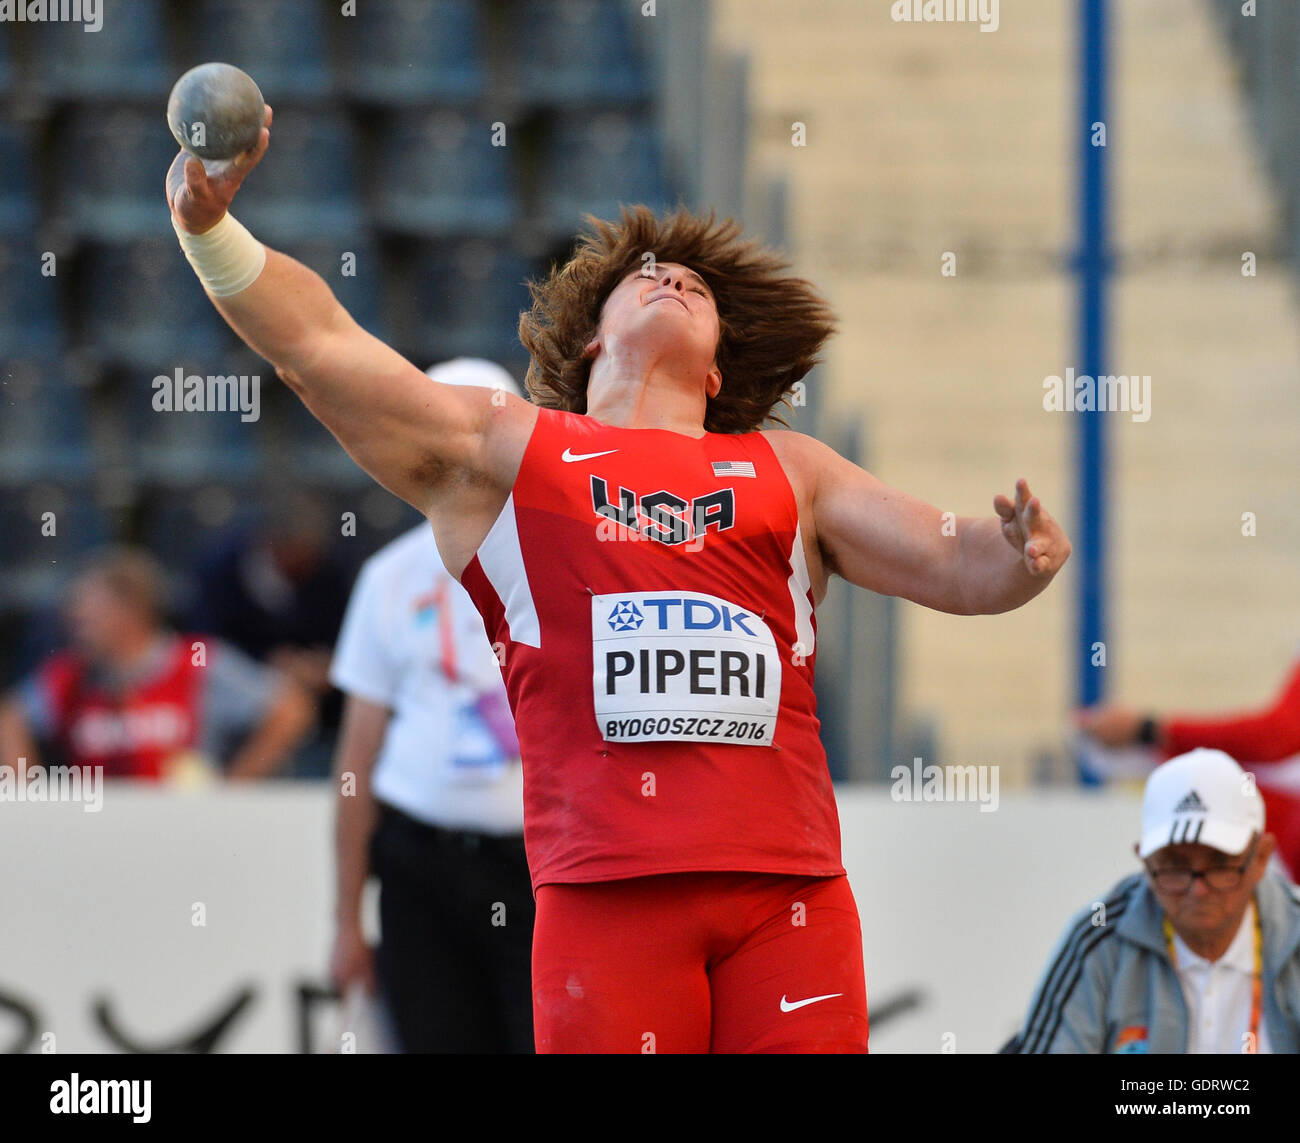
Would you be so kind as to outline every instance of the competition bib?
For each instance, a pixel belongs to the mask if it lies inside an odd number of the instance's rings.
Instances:
[[[592,599],[595,716],[603,739],[622,742],[678,740],[769,746],[774,736],[781,694],[781,660],[770,628],[753,612],[714,596],[698,592],[658,591],[595,595]]]

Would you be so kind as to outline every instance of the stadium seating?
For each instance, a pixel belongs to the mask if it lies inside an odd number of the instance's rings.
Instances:
[[[538,273],[535,265],[515,253],[512,248],[481,240],[468,240],[463,242],[422,244],[413,253],[410,294],[414,307],[411,349],[424,364],[461,355],[480,356],[506,363],[517,363],[523,352],[517,338],[518,313],[529,305],[525,279]]]
[[[47,480],[85,480],[93,474],[94,458],[83,391],[70,381],[61,363],[51,359],[8,359],[0,369],[0,487],[10,488]]]
[[[174,69],[168,55],[162,0],[102,0],[102,28],[89,32],[82,21],[45,22],[36,26],[36,67],[32,70],[37,92],[48,99],[108,99],[120,97],[167,97]]]
[[[5,540],[5,575],[0,577],[0,608],[30,609],[52,603],[68,570],[82,555],[111,540],[108,518],[95,500],[92,487],[43,482],[0,498],[0,534]]]
[[[66,335],[63,320],[58,276],[48,276],[42,272],[44,252],[28,239],[0,239],[0,352],[5,358],[27,356],[54,357],[66,347]]]
[[[589,212],[603,218],[617,218],[619,202],[642,202],[659,209],[669,204],[660,164],[658,140],[651,123],[643,117],[604,113],[596,115],[574,114],[558,118],[546,149],[543,169],[564,172],[564,177],[548,180],[543,186],[539,208],[544,223],[557,233],[573,233],[579,226],[582,213]]]
[[[348,94],[357,100],[386,105],[476,100],[485,89],[483,6],[474,0],[388,0],[386,4],[363,6],[353,21],[354,27],[344,39],[340,79]]]
[[[0,97],[9,95],[15,84],[15,76],[11,35],[12,35],[7,25],[0,25]]]
[[[239,66],[255,78],[267,102],[276,107],[278,99],[325,96],[332,88],[332,78],[327,64],[322,6],[314,0],[201,0],[197,7],[194,61],[219,60]]]
[[[339,235],[335,240],[323,237],[278,247],[285,253],[321,275],[349,314],[364,328],[382,340],[389,340],[391,331],[384,303],[384,290],[386,282],[386,264],[380,248],[373,238],[362,230]]]
[[[341,536],[342,542],[334,544],[334,555],[353,575],[367,557],[388,542],[421,522],[423,516],[415,509],[367,479],[364,483],[323,489],[323,497],[330,519],[340,533],[345,519],[344,513],[352,513],[355,518],[355,536]]]
[[[636,5],[609,0],[365,0],[348,16],[334,0],[104,0],[102,29],[90,34],[80,22],[0,23],[0,95],[13,110],[0,127],[0,489],[29,489],[48,479],[67,487],[39,495],[66,502],[75,537],[60,528],[61,558],[114,538],[140,540],[175,570],[186,567],[214,529],[236,518],[269,455],[344,506],[358,505],[358,525],[371,549],[410,521],[385,522],[383,508],[397,502],[375,486],[258,357],[241,346],[209,302],[176,246],[162,197],[164,175],[178,151],[164,120],[165,95],[181,72],[205,60],[225,60],[249,71],[275,109],[274,144],[235,209],[255,235],[318,271],[358,323],[421,365],[463,354],[495,358],[521,375],[527,360],[515,330],[529,299],[524,280],[542,273],[540,251],[562,256],[585,210],[611,215],[620,201],[661,199],[658,142],[648,117],[649,79],[636,42]],[[32,543],[27,499],[4,495],[0,535],[15,539],[0,556],[0,606],[51,603],[60,581],[51,572],[50,545]],[[152,380],[182,374],[260,376],[263,411],[255,424],[236,413],[155,411]],[[124,499],[109,516],[95,504],[91,482],[110,469],[121,476]],[[94,389],[75,382],[67,361],[96,374]],[[0,645],[0,683],[10,676],[11,654]],[[507,146],[492,146],[498,119],[508,130]],[[57,276],[41,273],[55,251]]]
[[[26,132],[10,121],[0,121],[0,235],[29,235],[36,225],[38,213],[35,192],[36,178],[31,146]]]
[[[371,485],[373,481],[340,446],[337,440],[311,413],[296,396],[291,395],[277,408],[280,434],[287,452],[292,456],[294,477],[319,488],[344,489],[359,489]]]
[[[87,245],[82,256],[79,306],[87,348],[108,365],[138,366],[157,374],[182,357],[196,356],[214,364],[203,372],[222,372],[218,358],[233,342],[233,336],[212,306],[178,248],[173,234],[120,245]],[[163,224],[170,230],[163,207]]]
[[[116,242],[169,230],[163,191],[165,174],[179,149],[165,124],[162,107],[111,103],[105,106],[76,105],[67,112],[58,133],[57,160],[52,185],[58,188],[64,223],[74,236]]]
[[[385,124],[375,182],[374,211],[380,224],[394,231],[428,236],[464,233],[498,233],[514,221],[517,209],[510,169],[510,147],[493,147],[488,123],[444,110],[396,113]]]
[[[140,540],[171,572],[179,574],[194,566],[197,554],[202,552],[220,530],[254,518],[256,503],[245,488],[231,488],[222,482],[188,487],[159,486],[146,491],[139,507]]]
[[[615,103],[642,100],[650,94],[646,73],[636,53],[627,21],[629,5],[611,3],[607,0],[519,0],[509,23],[517,29],[518,93],[527,102],[535,106]]]
[[[276,140],[256,170],[256,191],[239,200],[240,219],[270,245],[302,241],[320,234],[340,234],[351,238],[364,225],[359,183],[361,172],[351,120],[345,112],[333,109],[308,110],[288,105],[275,107],[273,129]]]
[[[1275,184],[1283,202],[1283,247],[1290,259],[1293,273],[1300,277],[1300,161],[1295,144],[1295,122],[1300,109],[1300,76],[1296,62],[1300,44],[1300,13],[1294,4],[1259,5],[1258,16],[1253,5],[1248,13],[1238,0],[1216,0],[1215,7],[1221,28],[1236,55],[1240,80],[1249,103],[1251,123]]]
[[[130,447],[128,461],[132,477],[138,484],[190,487],[206,482],[246,483],[256,470],[265,432],[260,419],[244,422],[239,411],[169,411],[155,407],[165,401],[164,386],[155,384],[155,377],[173,378],[179,368],[183,377],[240,376],[208,361],[185,360],[174,356],[150,374],[139,372],[122,377],[119,405],[123,434]],[[248,377],[258,376],[258,402],[272,381],[269,370]]]

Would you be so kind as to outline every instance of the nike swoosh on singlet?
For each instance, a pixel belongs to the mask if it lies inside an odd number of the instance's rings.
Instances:
[[[836,993],[817,996],[794,1002],[788,1002],[783,994],[780,1003],[781,1012],[790,1012],[811,1004],[819,1002],[828,999],[842,996],[843,994]]]
[[[610,450],[585,454],[572,454],[567,446],[560,458],[565,462],[574,462],[586,460],[616,452],[620,450]]]

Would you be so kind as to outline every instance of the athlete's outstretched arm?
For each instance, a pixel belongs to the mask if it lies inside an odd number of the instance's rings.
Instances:
[[[994,501],[996,517],[954,517],[923,501],[893,489],[811,437],[803,439],[807,469],[812,472],[815,526],[827,568],[848,581],[882,594],[895,595],[941,611],[957,614],[992,614],[1014,609],[1043,591],[1070,554],[1070,542],[1061,528],[1030,492],[1025,480],[1018,481],[1015,503],[1000,494]]]
[[[247,287],[226,296],[209,296],[228,323],[250,347],[273,364],[278,374],[366,471],[395,494],[426,513],[449,477],[466,473],[492,481],[491,458],[482,438],[490,425],[501,423],[489,413],[519,399],[480,388],[441,385],[355,323],[320,276],[287,255],[267,249],[263,269]],[[180,151],[167,175],[167,200],[178,228],[187,234],[204,235],[222,222],[237,190],[268,148],[271,110],[257,145],[241,157],[227,174],[208,177],[201,162]]]

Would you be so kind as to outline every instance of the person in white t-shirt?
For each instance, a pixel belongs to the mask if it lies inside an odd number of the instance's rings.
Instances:
[[[339,790],[336,821],[337,913],[331,976],[343,992],[360,984],[381,995],[403,1052],[533,1052],[530,965],[533,901],[523,843],[522,766],[499,664],[475,605],[442,565],[431,526],[424,522],[369,558],[354,587],[333,659],[330,679],[346,696],[334,768]],[[427,370],[434,381],[499,388],[521,395],[512,375],[488,360],[458,358]],[[362,928],[362,892],[370,874],[379,880],[380,945],[371,950]]]

